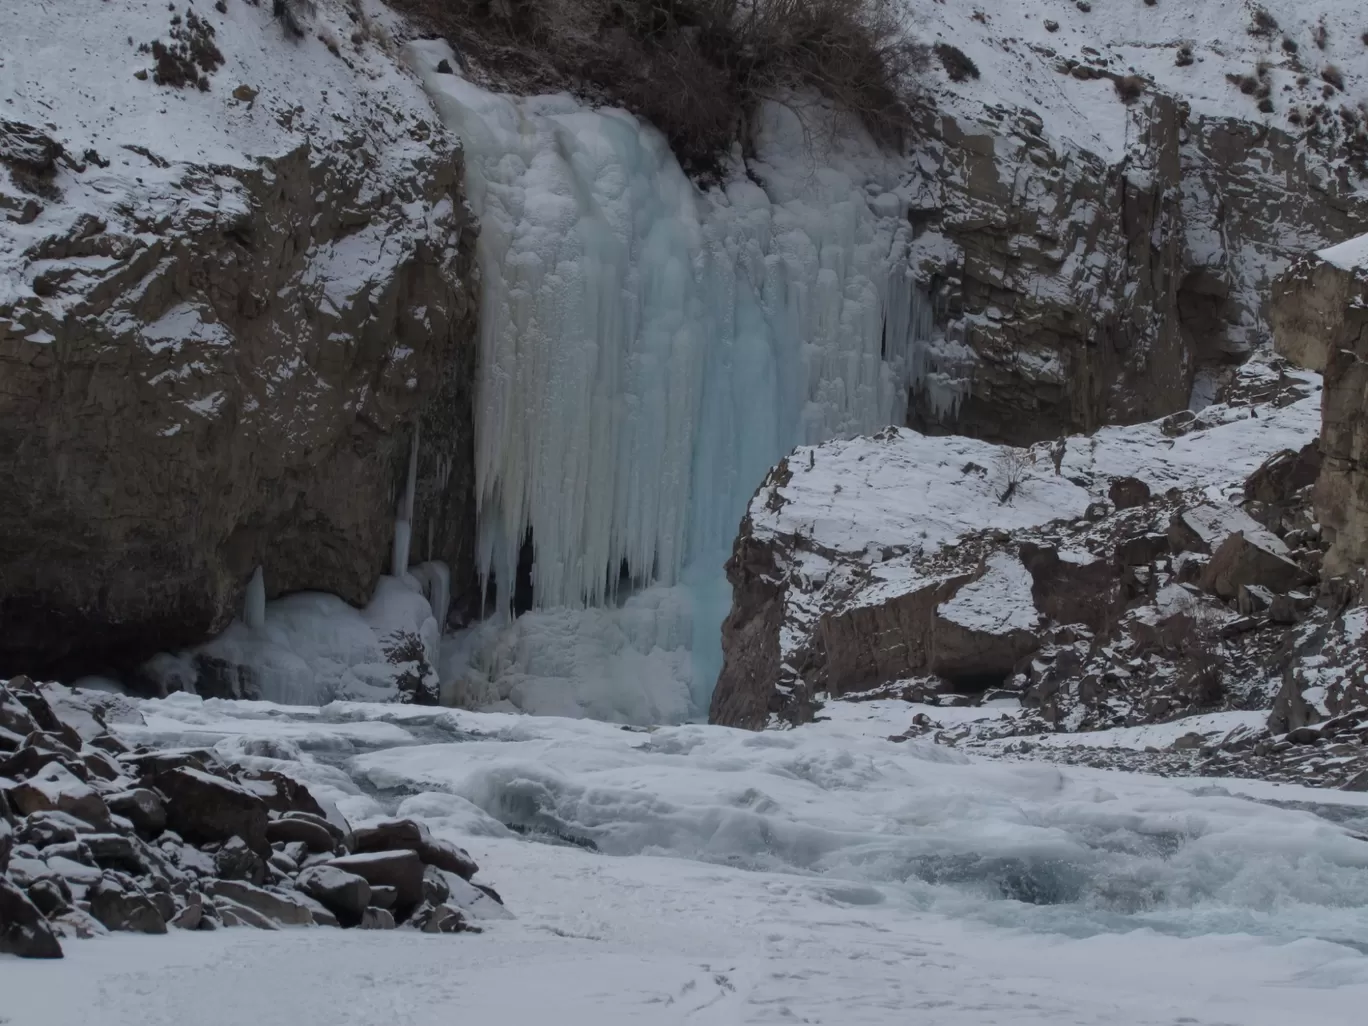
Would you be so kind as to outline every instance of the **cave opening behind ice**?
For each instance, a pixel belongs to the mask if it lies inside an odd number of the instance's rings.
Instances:
[[[909,393],[948,412],[960,399],[959,381],[936,365],[930,303],[914,282],[906,172],[849,125],[829,133],[820,153],[813,149],[810,113],[769,104],[753,125],[753,149],[726,183],[703,190],[686,177],[660,134],[623,111],[585,108],[569,96],[512,97],[492,94],[438,68],[460,66],[445,42],[411,43],[409,55],[444,122],[464,141],[467,197],[480,218],[481,324],[476,430],[479,570],[489,596],[486,620],[447,639],[441,669],[445,699],[465,705],[636,722],[672,722],[704,714],[721,665],[720,626],[731,603],[723,568],[748,500],[768,469],[794,447],[904,423]]]

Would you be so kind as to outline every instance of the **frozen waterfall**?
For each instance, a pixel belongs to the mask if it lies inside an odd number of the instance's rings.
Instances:
[[[617,719],[678,717],[680,708],[703,709],[720,664],[719,626],[731,598],[721,569],[747,502],[767,469],[794,446],[904,422],[918,342],[929,334],[929,308],[913,284],[906,203],[890,165],[869,142],[836,132],[817,156],[810,126],[783,105],[765,109],[754,152],[723,185],[702,192],[685,176],[661,135],[620,110],[589,110],[567,95],[515,98],[490,93],[437,66],[460,67],[446,43],[413,42],[409,54],[441,116],[465,143],[468,197],[481,219],[478,256],[483,288],[476,438],[480,572],[497,585],[499,614],[506,612],[522,546],[531,532],[532,613],[484,625],[457,643],[448,662],[457,697],[479,704],[510,703],[536,712],[563,681],[555,709]],[[661,700],[597,699],[615,688],[638,689]],[[641,598],[641,590],[683,592],[682,598]]]

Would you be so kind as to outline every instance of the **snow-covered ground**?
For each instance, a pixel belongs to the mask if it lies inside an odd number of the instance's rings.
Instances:
[[[894,703],[843,706],[835,719],[774,735],[695,725],[639,731],[596,722],[366,704],[335,704],[322,709],[175,698],[141,704],[147,722],[119,724],[129,738],[168,744],[217,744],[225,754],[291,771],[356,821],[396,810],[467,846],[518,918],[485,922],[482,936],[309,930],[109,938],[69,943],[66,961],[41,965],[0,959],[0,1018],[9,1026],[56,1026],[129,1023],[432,1024],[461,1021],[531,1024],[679,1023],[1166,1024],[1358,1024],[1368,992],[1368,843],[1368,796],[1337,794],[1333,810],[1312,790],[1155,779],[1103,771],[978,760],[928,744],[886,741]],[[1267,805],[1268,798],[1314,802],[1325,815]]]

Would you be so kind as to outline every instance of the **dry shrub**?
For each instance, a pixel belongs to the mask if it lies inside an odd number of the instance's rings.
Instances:
[[[1137,101],[1142,95],[1145,89],[1146,81],[1143,77],[1135,75],[1118,76],[1113,82],[1117,93],[1122,102],[1129,105]]]
[[[927,53],[904,34],[893,0],[394,0],[394,4],[516,89],[570,88],[583,90],[644,117],[664,133],[682,164],[693,172],[708,172],[744,132],[744,122],[766,99],[787,102],[795,95],[819,93],[844,113],[856,117],[879,143],[896,149],[904,143],[911,116],[906,100]]]
[[[1329,64],[1321,69],[1321,77],[1323,81],[1340,91],[1344,91],[1344,81],[1342,73],[1338,67],[1332,64]]]
[[[934,52],[950,79],[955,82],[962,82],[971,78],[977,80],[980,76],[980,72],[975,62],[962,51],[953,45],[938,42],[934,47]]]
[[[1279,26],[1272,14],[1262,7],[1256,7],[1252,12],[1252,23],[1248,30],[1250,35],[1267,36],[1278,30]]]

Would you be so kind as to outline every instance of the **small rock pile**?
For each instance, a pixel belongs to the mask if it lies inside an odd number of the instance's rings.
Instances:
[[[164,935],[169,928],[211,930],[226,927],[330,926],[387,929],[401,924],[429,933],[478,932],[461,910],[502,901],[494,890],[472,881],[479,867],[463,849],[431,836],[424,824],[395,818],[352,829],[336,809],[318,802],[304,785],[284,774],[231,767],[210,749],[153,750],[129,745],[108,728],[106,709],[92,694],[18,677],[0,686],[0,953],[39,958],[62,958],[61,937],[88,937],[116,930]]]

